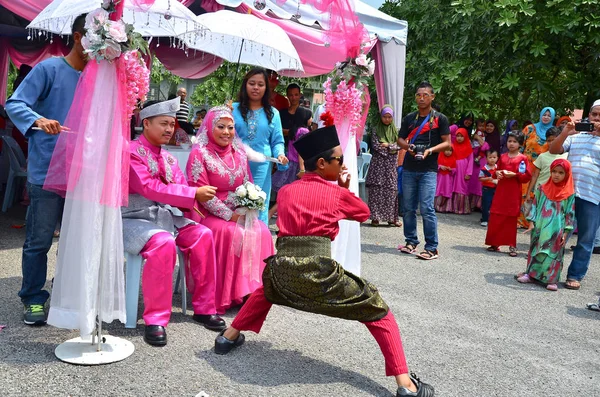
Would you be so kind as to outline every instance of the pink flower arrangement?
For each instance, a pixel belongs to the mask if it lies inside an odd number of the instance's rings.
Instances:
[[[119,67],[125,69],[125,81],[127,92],[127,118],[129,119],[133,114],[139,100],[143,102],[146,100],[146,96],[149,90],[149,85],[150,73],[145,64],[138,51],[135,50],[126,52],[121,57],[121,63]]]
[[[347,83],[344,78],[339,82],[334,92],[332,89],[332,79],[330,78],[324,83],[326,104],[326,108],[332,115],[336,123],[340,123],[346,118],[350,123],[350,134],[354,136],[360,126],[363,107],[362,96],[362,91],[356,88],[355,83]]]

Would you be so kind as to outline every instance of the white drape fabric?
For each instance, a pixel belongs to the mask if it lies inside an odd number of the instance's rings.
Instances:
[[[360,225],[357,221],[341,220],[339,224],[340,229],[339,233],[331,245],[332,258],[342,265],[344,269],[360,277],[361,265],[361,250]],[[356,141],[354,136],[348,138],[347,143],[345,148],[343,148],[344,162],[351,176],[350,191],[358,197],[358,179],[357,158]],[[350,125],[346,118],[343,122],[336,125],[339,136],[349,133]]]
[[[82,154],[80,172],[72,189],[67,190],[58,253],[57,266],[53,288],[48,323],[59,328],[79,329],[82,337],[90,335],[94,329],[96,315],[100,312],[103,322],[110,322],[117,319],[124,323],[126,318],[123,264],[124,260],[121,211],[119,206],[102,205],[101,197],[108,187],[104,185],[108,179],[115,186],[120,186],[121,172],[114,172],[105,179],[106,170],[120,170],[123,159],[120,150],[110,153],[110,148],[121,147],[128,143],[114,140],[121,138],[115,130],[116,118],[122,113],[118,93],[116,66],[102,60],[99,65],[89,105],[87,119],[82,130],[73,133],[83,134],[81,148]],[[117,187],[111,191],[120,191]]]

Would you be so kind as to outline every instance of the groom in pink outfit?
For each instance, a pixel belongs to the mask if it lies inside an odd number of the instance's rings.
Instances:
[[[189,187],[176,159],[166,151],[161,149],[161,145],[168,143],[174,132],[176,113],[179,108],[179,98],[168,101],[147,103],[140,113],[144,134],[130,144],[131,163],[130,167],[129,206],[122,209],[125,251],[140,255],[146,260],[142,276],[142,288],[145,308],[143,315],[145,326],[144,340],[151,345],[162,346],[167,344],[166,327],[170,319],[172,304],[172,277],[177,255],[177,246],[184,253],[186,263],[187,287],[191,293],[194,312],[193,319],[208,329],[220,331],[226,328],[225,321],[216,315],[215,296],[216,265],[212,231],[186,218],[177,208],[187,211],[194,210],[195,201],[205,202],[214,197],[216,189],[211,186]]]

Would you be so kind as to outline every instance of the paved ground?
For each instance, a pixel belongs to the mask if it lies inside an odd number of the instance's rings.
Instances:
[[[363,275],[377,285],[400,324],[410,368],[436,387],[438,396],[600,396],[600,315],[586,310],[584,304],[595,299],[600,287],[599,255],[594,257],[590,270],[580,291],[560,290],[554,294],[536,286],[516,284],[513,275],[524,268],[525,257],[510,258],[505,254],[486,253],[483,249],[484,229],[477,224],[478,215],[464,216],[441,215],[440,220],[441,259],[425,263],[395,251],[402,229],[364,226],[362,230]],[[261,335],[247,334],[247,345],[227,356],[216,356],[212,351],[215,334],[200,327],[181,314],[179,295],[174,298],[174,313],[169,329],[169,344],[164,348],[152,348],[143,342],[141,320],[136,330],[125,330],[121,324],[109,325],[109,333],[131,340],[136,348],[135,354],[123,362],[99,367],[81,367],[60,363],[52,353],[58,343],[76,336],[75,332],[48,327],[30,328],[21,323],[21,307],[16,293],[20,285],[20,257],[25,229],[13,229],[10,225],[20,222],[25,213],[22,209],[0,215],[0,324],[8,326],[0,332],[0,396],[194,396],[203,391],[211,396],[393,396],[394,381],[384,376],[383,357],[364,326],[355,323],[308,314],[281,307],[273,308]],[[49,279],[53,274],[56,244],[51,252]],[[520,250],[526,250],[527,237],[519,236]],[[229,322],[236,314],[233,310],[226,317]]]

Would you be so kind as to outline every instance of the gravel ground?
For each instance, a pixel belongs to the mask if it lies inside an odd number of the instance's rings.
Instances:
[[[478,225],[478,213],[469,216],[439,215],[440,260],[422,262],[395,250],[402,237],[402,228],[362,226],[363,276],[376,284],[395,315],[401,330],[409,366],[425,381],[435,386],[438,396],[600,396],[600,314],[585,310],[585,303],[596,300],[600,282],[599,256],[595,255],[581,290],[572,292],[561,287],[554,293],[534,285],[520,285],[512,278],[515,273],[524,269],[528,237],[519,235],[519,258],[511,258],[505,253],[487,253],[483,248],[485,230]],[[136,330],[127,330],[118,322],[108,326],[108,333],[130,340],[135,346],[136,352],[123,362],[97,367],[74,366],[57,361],[53,353],[56,345],[79,334],[49,326],[34,328],[22,324],[20,301],[16,295],[21,283],[21,249],[26,231],[10,227],[23,221],[24,209],[14,207],[9,214],[0,214],[0,325],[6,325],[0,334],[0,396],[195,396],[203,391],[210,396],[395,396],[394,380],[384,376],[383,357],[365,327],[357,323],[304,313],[283,307],[274,307],[260,335],[248,333],[246,345],[226,356],[217,356],[211,351],[216,334],[202,328],[180,313],[181,297],[176,295],[173,300],[174,311],[169,329],[169,344],[163,348],[152,348],[142,341],[143,326],[141,319]],[[48,279],[52,278],[56,255],[56,243],[50,254]],[[233,310],[225,316],[230,323],[237,311]]]

